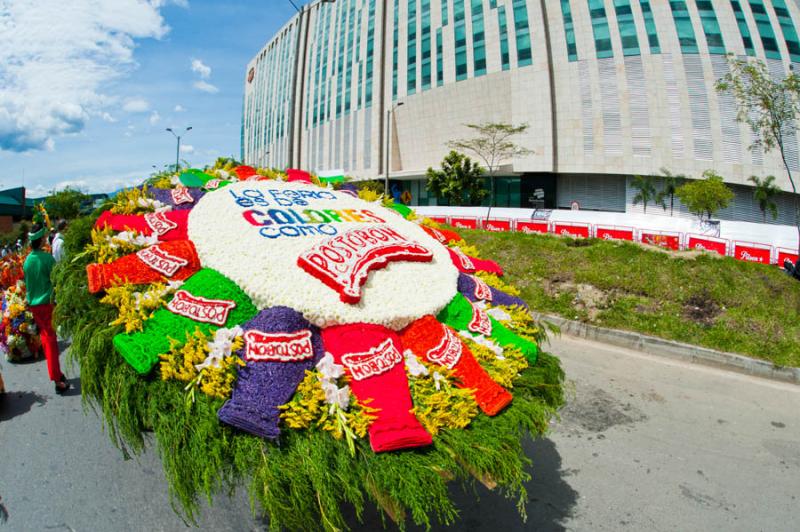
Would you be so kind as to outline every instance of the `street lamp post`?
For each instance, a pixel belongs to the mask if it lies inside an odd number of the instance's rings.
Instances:
[[[191,125],[185,129],[182,135],[177,135],[172,128],[166,128],[166,131],[170,132],[177,139],[176,158],[175,172],[178,172],[179,168],[179,159],[181,139],[187,133],[192,129]]]
[[[386,137],[386,155],[385,178],[385,182],[384,193],[385,197],[389,197],[389,182],[391,158],[391,128],[394,118],[394,113],[397,107],[404,105],[404,102],[397,102],[386,111],[387,114],[386,119],[387,126]]]

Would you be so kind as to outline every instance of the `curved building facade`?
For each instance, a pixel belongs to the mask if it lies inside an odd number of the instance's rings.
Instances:
[[[246,70],[241,153],[247,163],[269,166],[300,166],[318,171],[337,170],[362,178],[381,177],[388,170],[412,195],[414,204],[436,204],[424,189],[424,171],[439,164],[451,139],[471,136],[466,123],[499,122],[531,125],[517,141],[531,153],[505,163],[497,183],[497,205],[526,208],[539,199],[548,207],[569,207],[575,202],[585,209],[637,211],[629,181],[632,175],[663,175],[662,169],[697,178],[708,168],[720,173],[736,192],[734,203],[720,216],[762,221],[747,180],[751,176],[775,175],[782,190],[791,190],[779,154],[750,148],[754,138],[748,127],[736,121],[737,109],[733,97],[715,92],[714,83],[728,72],[726,54],[763,59],[773,77],[783,77],[800,59],[800,0],[346,0],[316,1],[304,7],[251,61]],[[795,136],[786,139],[788,161],[793,171],[800,170],[800,146]],[[780,223],[793,223],[791,196],[778,197]]]

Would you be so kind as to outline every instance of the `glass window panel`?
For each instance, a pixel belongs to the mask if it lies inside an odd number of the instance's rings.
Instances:
[[[770,59],[781,59],[781,57],[777,41],[772,25],[762,0],[750,0],[749,4],[755,20],[761,42],[764,48],[766,57]]]
[[[615,0],[614,3],[616,16],[619,29],[623,52],[623,56],[640,55],[640,51],[638,41],[637,32],[629,0]]]
[[[699,52],[689,13],[685,1],[681,0],[674,0],[669,2],[672,12],[682,53],[695,54]]]
[[[648,36],[648,42],[651,54],[660,54],[660,45],[654,16],[649,1],[645,0],[641,0],[640,4],[643,14],[646,29]]]
[[[578,57],[574,27],[571,11],[570,0],[561,0],[562,15],[564,27],[567,52],[569,61],[577,61]]]
[[[590,13],[595,43],[596,54],[598,58],[606,58],[613,57],[613,52],[608,22],[603,0],[588,0],[588,5]]]
[[[532,64],[532,56],[529,25],[527,8],[525,0],[513,0],[513,10],[517,51],[517,63],[519,67],[530,65]]]
[[[755,50],[750,31],[748,26],[747,21],[740,3],[738,0],[731,0],[731,6],[732,6],[745,50],[748,56],[755,56]]]
[[[790,13],[784,0],[773,0],[773,4],[784,38],[792,62],[800,62],[800,43],[797,32]]]

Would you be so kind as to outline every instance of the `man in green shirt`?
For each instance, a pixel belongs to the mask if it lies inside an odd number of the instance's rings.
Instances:
[[[52,255],[40,249],[46,233],[46,227],[35,223],[29,235],[31,247],[31,252],[26,259],[23,266],[25,281],[27,302],[41,335],[41,339],[47,362],[49,377],[55,384],[55,392],[60,395],[71,387],[60,369],[59,352],[56,333],[52,325],[52,317],[54,296],[52,283],[50,277],[55,261]]]

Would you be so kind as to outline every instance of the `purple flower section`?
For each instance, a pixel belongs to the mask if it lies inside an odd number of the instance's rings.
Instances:
[[[202,198],[205,192],[199,188],[188,188],[189,193],[195,201],[192,203],[185,203],[178,205],[175,204],[171,195],[171,190],[165,189],[150,189],[150,192],[155,199],[166,205],[172,206],[174,210],[187,210],[193,208],[201,197]]]
[[[504,306],[521,306],[528,310],[528,305],[521,299],[506,293],[493,287],[489,287],[492,293],[492,300],[490,304]],[[477,302],[478,300],[475,295],[475,288],[476,284],[470,275],[460,273],[458,279],[457,288],[459,292],[472,302]]]
[[[297,387],[304,378],[306,370],[312,369],[324,354],[323,342],[318,328],[312,325],[297,312],[287,307],[274,307],[260,312],[253,319],[242,326],[245,332],[253,329],[266,333],[290,333],[308,329],[312,332],[313,358],[298,362],[258,361],[247,361],[245,366],[239,370],[236,384],[231,397],[218,412],[219,419],[225,423],[252,434],[265,438],[275,439],[280,435],[278,407],[289,401],[294,394]],[[237,353],[244,360],[244,348]]]

